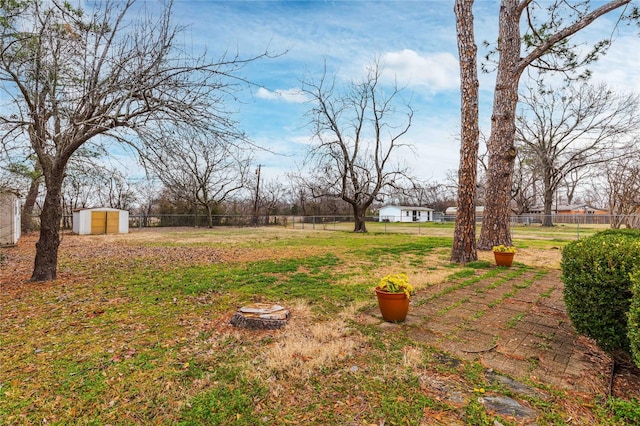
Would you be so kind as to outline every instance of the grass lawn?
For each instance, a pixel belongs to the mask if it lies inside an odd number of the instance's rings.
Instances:
[[[534,280],[559,266],[561,246],[576,238],[574,229],[513,228],[521,272],[509,272],[491,266],[491,253],[480,253],[481,261],[465,267],[448,263],[453,225],[421,225],[420,233],[393,233],[373,223],[366,235],[337,230],[265,228],[251,229],[173,229],[139,230],[120,236],[88,236],[64,235],[60,252],[59,279],[50,283],[28,283],[36,236],[27,234],[17,247],[0,250],[0,424],[204,424],[263,425],[308,424],[327,425],[482,424],[518,424],[516,419],[486,410],[477,398],[505,390],[485,377],[480,362],[456,359],[453,367],[438,361],[450,355],[412,337],[412,326],[395,326],[391,332],[377,321],[362,321],[376,306],[373,288],[386,273],[406,272],[424,303],[437,304],[446,291],[425,295],[441,283],[456,282],[449,288],[471,286],[470,276],[495,279],[498,285]],[[551,399],[528,398],[525,403],[539,411],[538,424],[624,424],[640,412],[637,400],[576,393],[541,383],[528,383],[551,395]],[[277,303],[291,309],[292,318],[284,330],[252,331],[231,327],[228,321],[238,306],[260,301]],[[428,378],[438,376],[454,383],[464,397],[458,402],[441,397],[430,389]],[[467,299],[436,307],[440,316],[471,300]],[[514,315],[506,326],[515,327],[523,316]],[[597,230],[582,228],[581,236]]]

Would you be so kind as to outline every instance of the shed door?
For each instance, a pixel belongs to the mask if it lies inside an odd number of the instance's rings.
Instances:
[[[117,234],[119,231],[119,211],[93,211],[91,215],[91,234]]]

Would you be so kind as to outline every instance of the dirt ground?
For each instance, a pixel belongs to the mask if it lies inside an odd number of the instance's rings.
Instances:
[[[254,240],[255,236],[225,234],[218,236],[210,234],[204,237],[200,233],[168,228],[157,229],[151,228],[143,228],[124,235],[91,235],[79,236],[68,232],[62,233],[59,255],[58,276],[54,283],[38,283],[39,289],[44,285],[61,285],[72,279],[78,279],[78,272],[72,272],[64,266],[71,260],[80,260],[86,264],[86,271],[89,275],[92,268],[121,267],[140,262],[153,262],[157,265],[166,265],[171,268],[182,265],[198,265],[223,262],[236,263],[282,258],[302,258],[319,253],[320,249],[313,247],[280,248],[242,247],[245,241]],[[17,246],[0,249],[5,259],[0,264],[0,286],[3,294],[14,291],[23,291],[36,285],[28,282],[32,272],[38,233],[31,233],[22,236]],[[240,243],[230,248],[213,247],[209,244],[217,239],[229,246]],[[282,229],[278,234],[294,236],[297,231]]]

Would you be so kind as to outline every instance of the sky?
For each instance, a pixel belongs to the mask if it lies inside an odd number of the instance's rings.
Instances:
[[[228,105],[242,129],[256,145],[266,150],[254,149],[254,162],[261,165],[265,179],[283,179],[287,172],[297,169],[304,159],[312,133],[305,113],[312,107],[299,92],[303,80],[317,79],[325,69],[341,83],[363,78],[368,64],[378,57],[384,68],[384,83],[390,83],[397,79],[404,87],[403,96],[415,110],[412,127],[403,142],[413,145],[413,150],[404,150],[401,159],[407,162],[416,177],[429,181],[444,181],[448,173],[458,168],[460,105],[459,72],[453,1],[446,0],[376,1],[360,0],[338,1],[248,1],[176,0],[174,7],[174,23],[186,26],[184,42],[196,49],[205,48],[214,57],[226,52],[247,58],[268,51],[279,56],[250,63],[241,72],[241,76],[254,83],[238,94],[238,101]],[[594,81],[604,81],[620,91],[640,91],[640,39],[638,27],[619,26],[616,30],[613,16],[598,20],[579,35],[580,40],[591,41],[613,34],[614,42],[608,54],[592,67]],[[499,0],[477,0],[474,6],[476,39],[480,61],[489,50],[481,45],[483,41],[493,42],[497,39]],[[482,131],[488,135],[495,73],[480,73],[480,124]]]

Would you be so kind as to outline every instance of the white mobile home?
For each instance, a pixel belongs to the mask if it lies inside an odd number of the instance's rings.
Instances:
[[[0,246],[11,246],[17,244],[18,241],[21,235],[21,201],[17,194],[10,192],[6,192],[0,191]]]
[[[129,215],[128,211],[111,208],[106,208],[94,208],[78,210],[73,212],[73,232],[81,235],[92,234],[115,234],[128,233],[129,229]]]
[[[433,221],[433,217],[434,209],[425,207],[395,206],[391,205],[389,206],[385,206],[379,209],[379,221],[384,222],[428,222]]]
[[[457,214],[457,207],[450,207],[445,210],[445,215],[450,216],[456,216]],[[484,212],[484,206],[476,206],[475,211],[477,216],[482,216]]]

